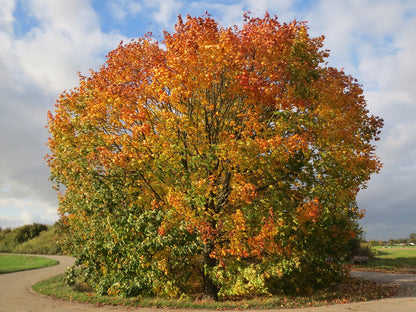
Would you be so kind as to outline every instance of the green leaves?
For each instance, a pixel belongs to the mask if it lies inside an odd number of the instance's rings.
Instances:
[[[132,295],[144,294],[178,296],[200,286],[209,296],[275,292],[286,287],[295,291],[301,284],[308,288],[344,274],[339,261],[347,252],[347,243],[354,235],[361,213],[356,207],[355,197],[358,191],[381,165],[374,153],[373,140],[377,139],[382,120],[368,114],[361,88],[352,78],[333,68],[325,67],[326,52],[322,50],[323,38],[310,38],[304,23],[281,24],[267,14],[263,19],[248,18],[243,28],[224,29],[210,17],[181,19],[172,35],[165,32],[164,49],[151,38],[145,37],[120,46],[109,54],[106,64],[89,78],[81,77],[79,87],[63,94],[57,102],[55,112],[48,115],[51,153],[47,158],[52,180],[61,191],[59,210],[63,221],[71,231],[65,246],[67,252],[77,257],[85,280],[101,293]]]

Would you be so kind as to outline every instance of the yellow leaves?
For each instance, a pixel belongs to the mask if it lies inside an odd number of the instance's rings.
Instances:
[[[358,218],[361,219],[365,216],[366,210],[364,209],[359,209],[361,210],[356,209],[357,215]]]
[[[160,236],[164,236],[166,233],[166,228],[164,226],[160,226],[158,229],[158,231],[157,231]]]
[[[360,86],[342,72],[321,65],[325,54],[321,50],[321,38],[310,39],[305,24],[295,22],[282,25],[267,15],[263,18],[248,18],[243,28],[223,29],[210,17],[180,20],[173,34],[165,33],[165,49],[149,37],[123,44],[109,55],[107,64],[89,78],[81,77],[79,87],[63,94],[57,102],[55,113],[48,113],[51,155],[46,157],[56,183],[64,185],[66,193],[61,196],[59,209],[66,225],[75,229],[76,235],[71,242],[79,251],[86,247],[93,254],[96,249],[79,244],[91,238],[90,227],[109,244],[125,244],[126,254],[141,259],[131,271],[164,276],[164,281],[174,278],[168,267],[174,262],[176,275],[183,267],[172,256],[171,248],[177,248],[178,254],[189,255],[195,265],[201,266],[201,244],[215,246],[209,251],[216,265],[231,274],[231,267],[244,258],[253,257],[253,262],[259,263],[259,271],[248,265],[236,273],[234,286],[242,293],[263,287],[263,277],[269,274],[272,279],[293,268],[302,268],[305,255],[321,257],[323,252],[313,240],[317,236],[338,243],[352,237],[351,226],[363,213],[351,207],[360,187],[381,166],[374,154],[372,139],[377,137],[382,121],[368,115]],[[169,286],[157,280],[155,288],[176,290],[174,282]],[[108,265],[109,270],[116,270],[118,265],[130,265],[123,262]],[[144,254],[155,255],[152,265]],[[115,284],[113,291],[119,291],[121,286]]]
[[[250,204],[256,198],[257,194],[256,187],[248,181],[250,179],[246,176],[235,172],[231,185],[233,189],[233,193],[230,196],[230,201],[233,205],[237,205],[242,202],[246,204]]]
[[[305,136],[305,134],[301,135],[297,134],[292,135],[288,140],[287,138],[287,146],[290,151],[300,151],[298,150],[306,151],[308,150],[308,146],[309,142]]]
[[[320,217],[322,209],[318,198],[314,199],[306,202],[297,208],[297,215],[299,223],[304,224],[302,223],[309,222],[317,222]]]
[[[187,206],[185,201],[184,199],[184,195],[178,192],[173,191],[175,190],[170,190],[167,195],[166,198],[167,202],[172,208],[180,213],[186,212],[182,210]]]
[[[136,136],[141,134],[148,135],[151,131],[151,127],[150,125],[146,123],[147,124],[137,125],[133,126],[132,131],[133,135],[137,135]]]
[[[282,147],[283,139],[280,135],[277,134],[270,138],[266,138],[258,137],[256,138],[256,142],[258,146],[260,154],[261,153],[268,153],[268,154],[272,153]]]
[[[237,210],[234,214],[232,218],[232,219],[234,223],[235,229],[238,231],[245,231],[246,229],[245,223],[245,219],[243,214],[241,210],[239,209],[237,209]]]
[[[157,260],[157,265],[158,269],[164,273],[166,275],[168,275],[169,271],[168,268],[168,264],[166,259],[162,259],[158,261]]]
[[[202,47],[206,49],[211,49],[218,50],[220,49],[220,45],[218,44],[208,44]]]
[[[159,209],[162,205],[163,207],[163,202],[155,199],[153,199],[150,204],[151,204],[152,209]]]
[[[102,269],[103,274],[106,274],[107,272],[107,268],[102,262],[100,265],[101,271]]]

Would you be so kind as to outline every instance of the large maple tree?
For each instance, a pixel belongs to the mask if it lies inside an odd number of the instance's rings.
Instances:
[[[357,208],[356,195],[381,165],[374,152],[382,121],[368,112],[361,85],[342,71],[326,66],[327,51],[323,49],[323,37],[311,38],[304,22],[279,23],[277,19],[266,14],[264,18],[245,17],[243,28],[223,28],[209,16],[180,18],[172,34],[165,31],[163,43],[146,36],[120,46],[109,54],[105,65],[87,77],[81,77],[79,87],[61,94],[54,113],[49,113],[50,151],[47,160],[55,186],[61,190],[59,209],[62,221],[70,231],[65,243],[66,251],[76,257],[86,281],[101,293],[130,295],[145,294],[175,296],[200,289],[215,300],[220,296],[259,294],[308,290],[343,276],[345,272],[341,262],[358,227],[356,222],[364,214]]]

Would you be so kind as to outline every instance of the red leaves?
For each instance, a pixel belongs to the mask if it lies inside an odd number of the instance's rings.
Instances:
[[[79,87],[60,96],[54,113],[48,113],[51,155],[46,158],[55,182],[64,185],[66,192],[61,196],[60,212],[74,233],[67,245],[77,253],[88,249],[85,232],[103,233],[97,245],[107,247],[106,232],[119,237],[109,248],[124,242],[123,251],[128,257],[136,257],[137,245],[143,245],[137,267],[130,270],[147,276],[151,259],[159,262],[164,273],[186,271],[182,266],[191,262],[203,272],[213,276],[217,269],[225,270],[222,281],[218,276],[218,286],[233,287],[225,277],[240,272],[236,280],[242,293],[255,286],[258,293],[265,293],[265,276],[279,279],[300,269],[320,274],[336,268],[321,268],[326,258],[341,258],[356,227],[356,221],[362,214],[355,206],[356,193],[381,166],[374,153],[373,140],[378,138],[382,120],[369,114],[359,85],[343,72],[323,66],[327,51],[321,50],[323,38],[310,38],[305,23],[280,24],[277,19],[267,15],[263,18],[247,18],[242,29],[221,27],[210,17],[179,19],[174,33],[165,33],[164,48],[149,36],[121,45],[109,54],[107,63],[89,78],[81,77]],[[135,233],[127,232],[117,222],[129,222]],[[183,263],[177,263],[173,254],[183,254]],[[93,246],[86,257],[93,257]],[[111,258],[105,266],[111,268]],[[86,219],[94,222],[84,225]],[[253,283],[244,282],[249,277]]]

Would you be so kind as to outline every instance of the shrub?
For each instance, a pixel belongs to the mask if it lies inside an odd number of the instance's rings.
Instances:
[[[16,238],[17,243],[22,243],[27,241],[36,237],[43,231],[47,230],[48,226],[44,224],[33,223],[35,224],[25,225],[17,229]]]
[[[0,252],[12,252],[13,250],[18,244],[16,240],[16,231],[9,228],[6,229],[1,231],[0,234]]]
[[[43,231],[37,236],[34,238],[24,242],[18,245],[14,248],[13,252],[17,253],[36,254],[61,254],[61,248],[57,242],[59,239],[59,235],[56,231],[54,226],[50,226],[47,230]]]

